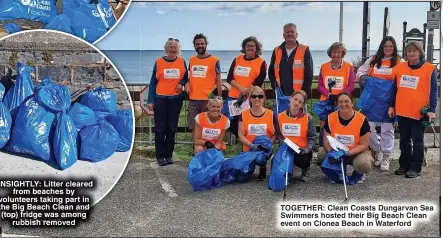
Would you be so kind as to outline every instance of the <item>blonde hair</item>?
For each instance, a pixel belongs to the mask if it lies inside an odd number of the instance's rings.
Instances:
[[[306,92],[302,90],[297,90],[295,91],[294,91],[290,97],[291,98],[293,98],[295,95],[299,94],[303,97],[304,101],[303,104],[304,106],[307,102],[308,98]]]
[[[412,41],[408,43],[405,47],[405,55],[407,59],[407,50],[410,49],[415,49],[419,51],[420,56],[420,60],[423,60],[425,58],[425,54],[422,46],[418,41]]]
[[[177,43],[178,51],[177,55],[181,55],[181,46],[179,42],[180,41],[178,41],[174,39],[170,39],[172,40],[167,40],[164,46],[165,53],[167,53],[167,49],[170,44],[173,43]]]
[[[331,57],[332,51],[337,50],[335,49],[340,49],[341,47],[342,51],[342,57],[343,59],[346,54],[346,52],[347,52],[345,47],[343,43],[338,42],[334,42],[328,49],[327,51],[327,55],[330,57]]]
[[[250,92],[249,94],[249,98],[251,98],[251,96],[252,96],[254,92],[257,92],[263,95],[265,100],[266,100],[266,96],[263,89],[261,87],[257,86],[253,86],[253,87]]]
[[[207,107],[209,109],[215,104],[221,104],[219,105],[223,106],[223,101],[222,97],[218,96],[216,96],[208,100]]]

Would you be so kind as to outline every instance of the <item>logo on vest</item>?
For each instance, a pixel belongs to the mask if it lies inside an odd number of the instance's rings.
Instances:
[[[400,82],[400,87],[408,88],[413,89],[417,89],[417,88],[419,81],[420,78],[416,76],[402,75]]]
[[[283,128],[282,132],[283,136],[300,136],[301,126],[300,124],[295,124],[283,123],[282,128]]]
[[[167,79],[179,79],[180,77],[180,70],[178,69],[164,69],[164,78]]]
[[[192,67],[192,76],[194,77],[205,78],[207,73],[208,67],[209,66],[205,66],[197,65]]]
[[[248,127],[248,133],[249,135],[253,135],[257,136],[266,135],[267,125],[265,124],[250,124]]]
[[[380,69],[375,66],[374,67],[374,74],[385,75],[391,75],[392,73],[392,68],[391,68],[388,66],[383,66],[383,64],[380,68]]]
[[[32,0],[21,0],[21,3],[26,6],[29,5],[30,5],[31,1]]]
[[[204,139],[211,140],[218,139],[219,136],[221,131],[220,129],[204,128],[203,127],[203,131],[202,138]]]
[[[354,137],[354,135],[342,135],[336,134],[335,137],[339,142],[347,146],[353,146],[355,142]]]
[[[326,86],[327,89],[329,89],[329,83],[334,81],[336,82],[334,86],[333,85],[332,89],[343,89],[343,85],[344,77],[332,76],[327,76],[326,79],[327,82],[325,86]]]
[[[234,74],[240,76],[249,77],[250,75],[251,68],[249,67],[237,66],[235,70]]]

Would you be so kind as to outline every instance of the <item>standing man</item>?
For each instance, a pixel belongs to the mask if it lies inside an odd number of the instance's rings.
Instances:
[[[298,34],[296,30],[296,25],[293,23],[289,23],[283,26],[283,36],[285,40],[282,44],[274,49],[268,71],[268,76],[271,82],[271,86],[275,90],[276,85],[281,88],[284,95],[289,96],[296,90],[302,90],[307,93],[309,99],[311,92],[311,88],[313,76],[313,60],[308,46],[300,44],[296,39],[297,39]]]
[[[184,89],[189,96],[188,113],[187,121],[189,129],[193,130],[195,125],[195,117],[201,113],[207,111],[207,105],[210,95],[216,86],[218,95],[222,96],[221,70],[219,60],[217,57],[213,56],[206,51],[206,47],[208,44],[207,37],[200,33],[195,36],[193,40],[194,47],[197,53],[197,55],[190,58],[189,63],[189,71],[190,71],[188,84],[187,82]]]

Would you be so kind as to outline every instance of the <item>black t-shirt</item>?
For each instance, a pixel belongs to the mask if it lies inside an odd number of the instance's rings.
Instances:
[[[370,132],[370,127],[368,122],[366,118],[365,118],[362,126],[360,130],[360,136],[364,136],[366,133]],[[342,119],[339,114],[339,118],[340,124],[342,124],[343,126],[347,126],[351,121],[354,118],[355,114],[350,118],[352,119],[346,120]],[[331,134],[331,133],[328,122],[328,117],[325,122],[324,129],[327,133]]]

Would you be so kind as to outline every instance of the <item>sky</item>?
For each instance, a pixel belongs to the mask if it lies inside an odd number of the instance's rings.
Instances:
[[[103,50],[162,50],[166,40],[171,37],[179,39],[183,50],[194,50],[192,41],[195,34],[202,33],[208,37],[208,50],[240,50],[242,40],[250,36],[255,36],[263,45],[263,50],[270,50],[283,42],[283,25],[291,22],[297,24],[298,38],[299,42],[310,46],[311,50],[325,50],[334,42],[339,40],[340,11],[339,2],[133,2],[121,21],[97,46]],[[427,12],[430,6],[429,2],[370,2],[370,50],[376,50],[383,36],[383,19],[385,6],[390,9],[390,27],[389,34],[395,38],[398,45],[402,46],[403,22],[407,21],[407,30],[417,28],[423,33],[423,25],[427,20]],[[343,27],[343,42],[348,50],[361,50],[362,38],[363,2],[344,2]],[[434,30],[434,48],[440,48],[441,34],[439,30]]]

